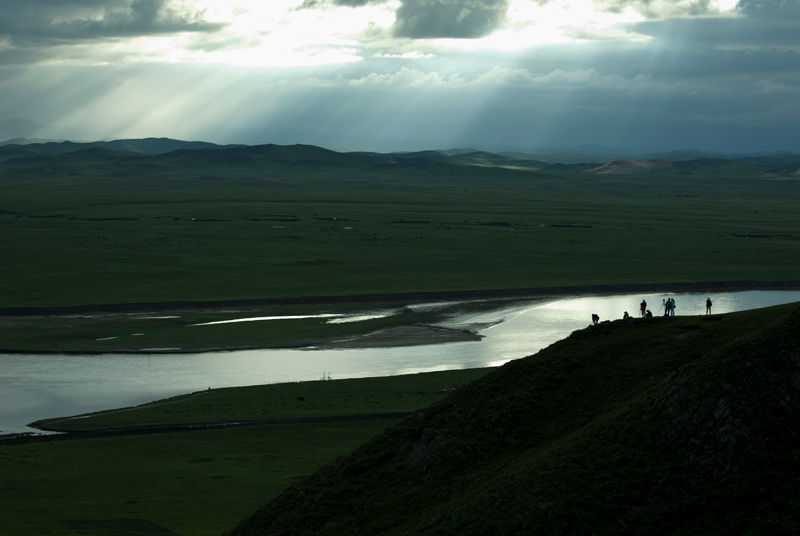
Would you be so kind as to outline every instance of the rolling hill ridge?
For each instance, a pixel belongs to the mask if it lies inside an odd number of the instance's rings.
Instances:
[[[139,165],[152,169],[159,166],[165,169],[253,169],[276,170],[280,168],[341,171],[347,169],[358,172],[376,172],[404,170],[421,171],[426,174],[466,174],[476,176],[488,171],[504,174],[539,172],[581,172],[599,174],[666,173],[753,176],[795,176],[800,159],[800,155],[789,154],[734,158],[712,158],[700,152],[670,153],[662,155],[647,155],[642,160],[620,159],[611,154],[580,161],[578,155],[557,154],[541,157],[525,153],[495,153],[467,149],[437,150],[401,153],[338,152],[311,145],[219,145],[203,142],[188,142],[163,138],[136,139],[85,143],[59,142],[0,145],[0,165],[9,169],[33,169],[40,167],[70,170],[107,164],[134,168]]]
[[[511,362],[410,417],[347,456],[292,487],[229,532],[229,536],[288,534],[298,535],[505,534],[731,534],[796,533],[800,527],[800,482],[800,305],[794,304],[761,310],[712,316],[620,320],[588,327],[530,357]]]

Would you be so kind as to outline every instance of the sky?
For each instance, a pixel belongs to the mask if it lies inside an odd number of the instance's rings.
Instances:
[[[27,137],[94,139],[160,137],[228,143],[310,143],[340,150],[403,150],[472,147],[489,150],[584,144],[664,150],[691,148],[720,152],[800,151],[800,0],[27,0],[0,0],[0,121],[23,117],[44,126]]]

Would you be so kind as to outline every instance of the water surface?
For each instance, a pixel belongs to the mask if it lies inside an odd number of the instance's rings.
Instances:
[[[636,316],[643,298],[655,315],[667,294],[569,297],[554,301],[513,302],[496,310],[459,316],[442,323],[446,327],[471,328],[477,325],[488,326],[478,331],[486,338],[480,341],[375,349],[281,350],[258,350],[188,354],[26,355],[0,354],[0,432],[7,433],[30,431],[25,425],[38,419],[71,415],[144,403],[163,398],[211,388],[316,380],[328,374],[334,379],[396,375],[441,370],[498,366],[510,360],[530,355],[590,324],[592,312],[598,314],[602,320],[620,319],[625,311]],[[713,299],[712,313],[719,314],[800,301],[800,291],[747,291],[715,294],[670,294],[676,301],[678,316],[705,314],[705,298]],[[428,305],[420,304],[411,308],[424,309]]]

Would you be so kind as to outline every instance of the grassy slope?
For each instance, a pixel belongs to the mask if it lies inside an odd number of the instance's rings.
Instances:
[[[585,329],[527,359],[514,361],[395,426],[348,456],[295,485],[242,523],[231,535],[304,534],[589,534],[739,534],[792,533],[800,530],[797,448],[800,431],[800,308],[797,304],[758,311],[708,317],[618,321]]]

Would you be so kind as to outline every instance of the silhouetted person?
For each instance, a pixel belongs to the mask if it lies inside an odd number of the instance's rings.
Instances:
[[[647,305],[646,300],[645,302],[644,298],[640,304],[640,316],[643,317],[645,316]]]
[[[706,313],[707,315],[711,313],[710,312],[712,306],[712,302],[709,297],[706,301]]]
[[[626,310],[623,315],[623,319],[629,319],[630,317],[630,316]]]
[[[645,315],[646,318],[652,318],[653,316],[652,312],[650,310],[646,310]]]
[[[592,314],[591,316],[593,324],[593,325],[597,325],[597,324],[599,321],[599,316],[596,314]]]
[[[670,298],[669,300],[670,304],[669,311],[670,309],[670,316],[674,317],[675,315],[675,309],[676,307],[674,298]]]
[[[671,299],[667,298],[664,303],[664,316],[670,316],[671,306]]]

